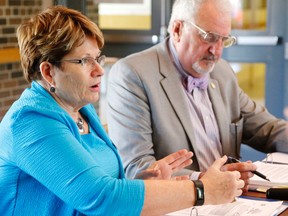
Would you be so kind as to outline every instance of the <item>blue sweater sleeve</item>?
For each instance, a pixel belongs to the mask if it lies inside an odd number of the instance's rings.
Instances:
[[[83,147],[73,134],[70,128],[64,122],[68,120],[59,121],[55,118],[41,114],[32,110],[25,110],[25,106],[17,117],[15,117],[16,124],[13,129],[13,155],[15,163],[24,171],[36,179],[53,193],[65,202],[84,214],[89,215],[139,215],[143,207],[145,190],[143,181],[139,180],[117,179],[106,175],[96,163],[92,160],[91,156]]]

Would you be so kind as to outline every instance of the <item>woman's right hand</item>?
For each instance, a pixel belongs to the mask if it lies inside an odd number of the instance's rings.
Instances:
[[[221,171],[221,167],[225,164],[227,160],[227,156],[223,156],[222,158],[216,160],[212,165],[206,172],[200,180],[203,182],[204,187],[204,191],[205,197],[204,204],[219,204],[232,202],[237,197],[242,194],[242,189],[245,185],[244,181],[240,179],[241,175],[239,171]]]
[[[194,154],[190,151],[185,150],[187,149],[182,149],[170,154],[167,156],[159,160],[154,162],[149,168],[137,174],[136,179],[152,179],[157,180],[155,179],[170,180],[170,179],[177,180],[185,180],[189,179],[189,176],[179,176],[173,177],[173,174],[184,168],[189,165],[193,162],[191,158]]]

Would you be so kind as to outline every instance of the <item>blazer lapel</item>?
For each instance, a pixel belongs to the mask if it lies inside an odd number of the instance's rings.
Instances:
[[[179,75],[168,54],[167,48],[168,38],[166,41],[162,43],[158,46],[157,50],[159,61],[160,72],[164,77],[160,84],[161,84],[167,96],[179,119],[182,123],[188,137],[191,143],[195,143],[195,135],[193,129],[193,125],[187,116],[189,116],[189,109],[185,104],[187,103],[186,96],[183,90],[183,86],[179,78]],[[227,117],[223,113],[226,109],[220,93],[218,81],[210,78],[208,89],[208,93],[212,104],[212,106],[218,126],[220,135],[220,141],[222,145],[223,154],[229,154],[229,153],[233,147],[232,152],[235,152],[235,146],[231,147],[229,135],[229,127],[230,123]],[[192,150],[197,149],[197,145],[191,146]]]
[[[189,116],[189,111],[188,106],[184,105],[187,104],[186,96],[183,90],[183,86],[180,79],[179,80],[179,75],[168,54],[167,47],[168,39],[165,42],[159,45],[157,50],[159,61],[160,68],[160,72],[164,77],[160,83],[167,96],[179,119],[182,123],[185,131],[190,140],[191,143],[195,143],[195,137],[193,129],[192,131],[193,126],[192,123],[187,116]],[[193,151],[193,146],[191,146],[191,147]]]
[[[210,100],[211,100],[212,106],[216,120],[217,121],[220,135],[220,141],[222,145],[223,153],[224,154],[228,155],[230,151],[231,152],[231,147],[229,136],[229,127],[230,121],[229,123],[228,119],[225,114],[225,106],[220,93],[220,89],[217,80],[211,79],[208,88],[208,92]],[[232,152],[235,152],[235,148],[234,150],[233,149]]]

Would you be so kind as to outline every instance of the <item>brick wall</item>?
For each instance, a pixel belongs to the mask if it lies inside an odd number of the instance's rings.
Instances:
[[[42,0],[0,0],[0,59],[5,58],[7,54],[6,50],[12,48],[16,48],[18,47],[16,35],[15,33],[17,28],[22,21],[31,17],[31,15],[38,13],[42,8]],[[9,59],[5,62],[1,61],[0,66],[0,121],[13,102],[18,99],[24,88],[29,87],[28,83],[24,80],[20,63],[16,56],[12,56],[13,61],[9,62]]]

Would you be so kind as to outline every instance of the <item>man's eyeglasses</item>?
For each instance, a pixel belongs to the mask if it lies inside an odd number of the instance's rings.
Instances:
[[[211,43],[215,43],[221,39],[223,43],[223,47],[226,48],[227,48],[235,44],[237,40],[235,36],[230,36],[232,35],[227,36],[223,36],[216,33],[211,32],[207,32],[205,31],[201,28],[192,22],[188,21],[184,21],[190,24],[199,30],[199,34],[201,38],[204,42]]]
[[[64,59],[60,61],[53,61],[56,62],[68,62],[78,64],[82,64],[80,65],[88,68],[91,68],[95,66],[97,62],[102,68],[104,66],[106,57],[105,55],[102,55],[95,58],[91,57],[85,57],[81,59]]]

